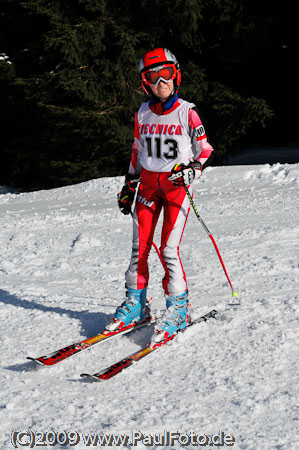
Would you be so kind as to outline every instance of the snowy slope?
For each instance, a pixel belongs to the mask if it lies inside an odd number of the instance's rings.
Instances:
[[[116,197],[124,178],[106,178],[53,190],[19,194],[0,191],[1,245],[0,273],[1,355],[0,449],[12,448],[10,436],[12,430],[75,430],[80,433],[132,432],[157,433],[164,430],[212,434],[222,430],[237,439],[233,448],[247,450],[298,449],[298,359],[299,264],[298,255],[299,231],[299,165],[269,165],[208,168],[196,183],[194,199],[201,215],[215,238],[234,286],[240,293],[242,304],[237,308],[229,307],[231,292],[211,242],[191,210],[181,247],[181,254],[188,280],[194,317],[215,308],[223,311],[220,320],[197,325],[181,335],[170,345],[105,383],[89,383],[78,377],[81,372],[96,372],[135,350],[147,341],[151,330],[139,331],[96,347],[49,369],[37,366],[26,360],[26,355],[39,356],[82,338],[91,336],[101,329],[124,296],[124,274],[129,261],[131,241],[131,218],[118,213]],[[151,277],[150,294],[154,296],[153,309],[163,309],[164,302],[161,284],[162,268],[153,250],[150,256]],[[79,445],[60,448],[88,448],[81,439]],[[159,225],[154,241],[159,244]],[[170,448],[182,448],[176,444]]]

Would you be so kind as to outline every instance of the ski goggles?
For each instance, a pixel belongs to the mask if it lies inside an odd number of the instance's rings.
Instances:
[[[141,73],[141,77],[143,82],[148,85],[151,86],[156,86],[161,80],[167,83],[168,83],[176,77],[177,73],[177,69],[174,64],[167,64],[165,65],[161,65],[157,67],[152,68]]]

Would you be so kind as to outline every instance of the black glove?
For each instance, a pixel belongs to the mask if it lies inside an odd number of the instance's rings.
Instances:
[[[127,174],[126,181],[126,182],[121,191],[118,195],[118,206],[121,211],[124,215],[127,215],[131,213],[131,208],[134,201],[135,193],[138,183],[139,179],[135,179],[137,178],[132,176],[128,175]]]
[[[188,165],[182,164],[177,164],[173,167],[172,171],[173,175],[171,175],[168,179],[173,182],[174,186],[182,186],[186,185],[187,186],[191,184],[195,180],[193,179],[197,179],[201,176],[202,168],[202,164],[198,161],[191,161]]]

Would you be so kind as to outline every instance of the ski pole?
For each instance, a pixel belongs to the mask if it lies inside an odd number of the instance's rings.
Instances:
[[[220,252],[214,239],[214,238],[206,225],[200,216],[192,197],[187,187],[184,182],[184,187],[189,200],[192,207],[194,211],[196,216],[203,227],[204,229],[207,233],[212,241],[217,254],[228,281],[232,290],[232,297],[238,297],[238,292],[234,290],[233,286],[231,282],[226,269],[222,258]]]

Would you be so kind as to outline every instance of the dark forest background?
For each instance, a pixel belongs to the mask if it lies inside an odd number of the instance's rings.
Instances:
[[[146,98],[141,89],[137,70],[140,57],[146,50],[157,47],[168,47],[180,61],[182,75],[181,96],[197,105],[211,143],[215,149],[214,165],[226,164],[229,155],[236,154],[246,147],[261,144],[275,146],[286,145],[298,140],[295,115],[291,106],[298,84],[298,68],[295,62],[297,54],[295,35],[298,31],[298,17],[286,2],[277,3],[245,0],[0,0],[0,183],[28,190],[61,186],[104,176],[124,175],[128,167],[133,136],[134,112]]]

